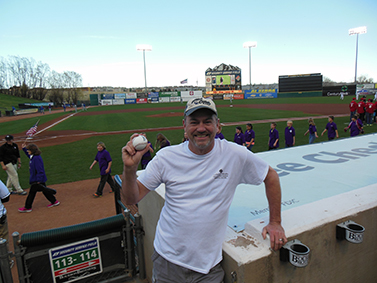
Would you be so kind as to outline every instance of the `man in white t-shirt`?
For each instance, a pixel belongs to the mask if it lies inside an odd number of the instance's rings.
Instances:
[[[272,249],[279,250],[287,241],[284,230],[281,225],[281,192],[278,174],[264,161],[245,148],[234,143],[214,138],[219,128],[219,121],[215,104],[211,99],[195,98],[188,102],[184,114],[183,125],[190,141],[161,149],[148,165],[143,173],[137,179],[136,172],[142,156],[149,149],[149,145],[143,151],[136,151],[132,144],[131,140],[139,134],[134,134],[122,151],[122,157],[124,165],[122,188],[122,197],[124,202],[128,204],[136,204],[151,190],[155,190],[161,183],[165,183],[165,204],[161,212],[157,226],[154,244],[155,251],[152,257],[153,263],[153,282],[186,282],[186,278],[191,278],[193,282],[222,282],[224,273],[220,265],[222,258],[222,243],[225,237],[229,209],[235,192],[236,186],[241,183],[258,185],[264,182],[270,211],[270,223],[263,229],[262,234],[264,238],[269,234]]]

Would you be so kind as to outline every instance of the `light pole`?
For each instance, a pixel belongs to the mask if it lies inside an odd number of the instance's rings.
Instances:
[[[245,42],[243,45],[244,48],[249,48],[249,77],[250,91],[251,89],[251,48],[253,47],[257,47],[257,42],[253,41],[255,42],[248,41],[250,42]]]
[[[359,34],[362,34],[367,33],[367,29],[366,26],[362,26],[364,27],[352,28],[354,29],[349,29],[349,34],[350,36],[355,34],[357,35],[356,42],[356,51],[355,68],[355,77],[354,81],[356,85],[357,81],[357,68],[358,50],[358,38]]]
[[[146,71],[145,55],[145,51],[152,51],[152,47],[151,45],[143,44],[139,44],[135,46],[138,51],[143,51],[143,55],[144,69],[145,86],[145,91],[147,95],[148,91],[147,93],[147,88]]]

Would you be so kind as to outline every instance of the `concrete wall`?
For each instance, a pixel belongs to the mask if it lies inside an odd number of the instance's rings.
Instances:
[[[160,213],[165,201],[163,197],[158,192],[152,191],[140,202],[138,207],[139,211],[143,218],[143,224],[145,233],[144,240],[144,252],[146,268],[146,272],[149,282],[152,282],[152,271],[153,265],[151,259],[154,250],[153,246],[153,242],[155,234],[156,228]],[[160,192],[160,190],[157,191]]]
[[[364,202],[370,197],[364,194],[363,198],[354,197],[355,207],[351,207],[343,212],[344,217],[339,217],[339,213],[329,214],[326,219],[320,211],[330,203],[336,204],[346,197],[349,201],[352,195],[357,193],[350,193],[318,202],[289,210],[283,213],[283,219],[288,219],[284,226],[289,241],[297,239],[310,248],[309,264],[303,268],[296,267],[287,262],[280,261],[280,252],[273,252],[269,247],[269,239],[263,240],[260,233],[262,228],[267,222],[263,219],[247,224],[245,230],[241,232],[235,232],[229,228],[223,246],[223,260],[222,265],[225,271],[224,283],[232,283],[232,273],[236,273],[238,283],[256,282],[260,283],[269,282],[279,283],[294,282],[358,282],[369,283],[376,282],[377,274],[376,264],[377,260],[377,205],[374,194],[369,205]],[[153,252],[153,242],[157,221],[164,202],[164,189],[149,193],[139,204],[139,209],[144,221],[145,231],[145,250],[147,277],[151,283],[152,269],[152,263],[150,258]],[[364,239],[361,244],[354,244],[344,240],[340,241],[336,239],[336,225],[347,220],[351,220],[365,227]],[[311,219],[304,220],[310,211]],[[373,186],[373,190],[377,190],[377,186]],[[344,203],[339,206],[344,207]]]
[[[330,282],[334,283],[341,282],[356,282],[371,283],[376,282],[377,274],[377,243],[376,239],[377,227],[377,208],[375,208],[325,224],[314,229],[309,230],[289,238],[288,240],[298,239],[311,249],[309,263],[306,267],[300,268],[296,267],[287,262],[280,261],[279,252],[271,252],[268,256],[262,257],[251,262],[240,265],[230,254],[224,252],[223,267],[226,273],[224,283],[232,283],[231,274],[234,270],[237,274],[238,283],[243,282],[256,282],[260,283],[269,282],[279,283],[294,282]],[[341,241],[336,239],[336,225],[350,219],[364,226],[365,230],[363,243],[359,244],[354,244],[345,240]]]

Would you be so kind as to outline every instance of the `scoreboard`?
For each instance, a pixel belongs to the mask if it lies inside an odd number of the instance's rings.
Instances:
[[[322,91],[322,83],[323,79],[321,73],[312,73],[314,74],[309,74],[289,75],[279,76],[279,93],[286,92],[291,92],[314,91]]]
[[[221,64],[213,68],[208,68],[205,73],[206,91],[221,91],[240,90],[242,89],[241,78],[241,69],[238,67],[230,65]]]

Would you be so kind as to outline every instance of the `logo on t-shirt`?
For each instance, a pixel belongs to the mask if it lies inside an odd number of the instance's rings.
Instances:
[[[217,173],[213,176],[215,180],[216,179],[227,179],[228,177],[228,173],[224,173],[222,168],[221,170],[220,168],[219,173]]]

